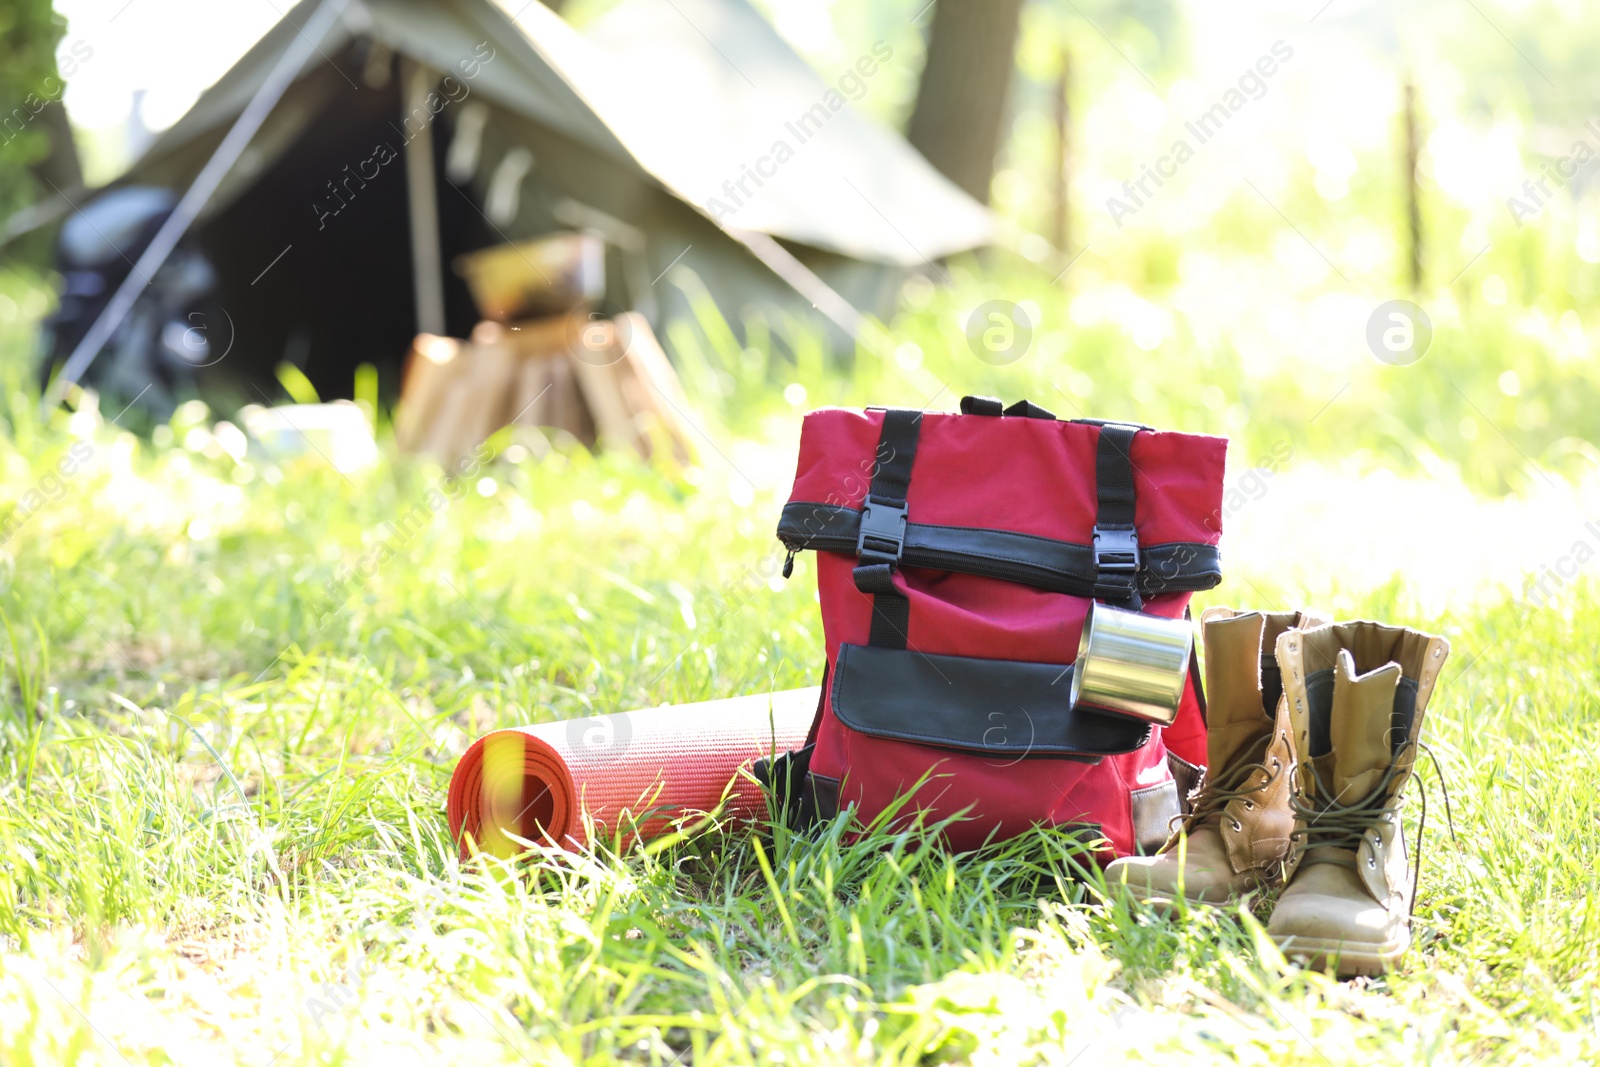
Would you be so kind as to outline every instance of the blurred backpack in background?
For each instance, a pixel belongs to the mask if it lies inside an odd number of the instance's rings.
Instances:
[[[196,371],[221,359],[232,339],[227,317],[212,299],[217,277],[211,265],[192,240],[184,239],[148,281],[136,303],[87,370],[82,383],[107,397],[118,408],[135,401],[154,419],[166,420],[179,402],[196,393]],[[41,386],[46,385],[84,337],[178,202],[170,191],[155,187],[129,186],[108,190],[66,218],[57,240],[57,268],[63,280],[59,307],[46,323],[40,372]]]

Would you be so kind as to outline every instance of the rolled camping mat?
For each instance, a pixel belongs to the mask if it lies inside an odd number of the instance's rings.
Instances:
[[[759,787],[741,772],[759,758],[803,746],[819,700],[819,688],[808,688],[582,718],[493,731],[476,741],[459,760],[448,789],[448,823],[465,859],[476,849],[497,857],[513,857],[525,848],[507,834],[576,851],[590,845],[590,820],[595,837],[608,841],[619,828],[627,845],[667,833],[685,814],[716,811],[743,821],[763,817],[767,810]]]

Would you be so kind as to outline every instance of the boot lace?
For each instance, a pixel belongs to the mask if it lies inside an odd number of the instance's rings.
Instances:
[[[1355,803],[1343,804],[1328,798],[1330,793],[1313,767],[1312,772],[1317,788],[1312,799],[1304,799],[1297,793],[1290,797],[1290,807],[1297,818],[1297,825],[1291,836],[1294,854],[1302,857],[1301,865],[1328,863],[1354,868],[1355,864],[1353,854],[1372,827],[1379,822],[1393,820],[1399,808],[1399,799],[1392,796],[1387,804],[1383,801],[1398,772],[1398,764],[1392,764],[1373,791]]]
[[[1415,847],[1416,859],[1414,866],[1411,900],[1411,912],[1414,913],[1422,863],[1422,848],[1427,820],[1427,809],[1428,791],[1424,782],[1420,792],[1421,802],[1417,839]],[[1458,843],[1453,822],[1453,815],[1446,780],[1437,757],[1431,748],[1419,740],[1415,743],[1429,758],[1441,792],[1446,820],[1452,844]]]
[[[1208,777],[1192,800],[1190,811],[1177,817],[1178,831],[1186,834],[1198,827],[1220,818],[1226,806],[1234,800],[1266,791],[1283,772],[1283,764],[1274,759],[1276,766],[1270,769],[1262,763],[1237,764],[1215,779]],[[1257,772],[1263,772],[1266,777],[1259,784],[1246,785]]]
[[[1290,806],[1297,818],[1296,829],[1292,832],[1293,852],[1302,866],[1326,863],[1355,869],[1355,851],[1376,822],[1397,820],[1401,799],[1397,794],[1382,802],[1401,770],[1402,761],[1396,757],[1371,793],[1353,804],[1341,804],[1335,800],[1305,801],[1296,790],[1290,797]],[[1427,789],[1424,782],[1420,790],[1421,805],[1414,854],[1411,908],[1414,912],[1420,880],[1423,846],[1427,822]],[[1429,757],[1444,800],[1447,825],[1453,842],[1456,838],[1448,790],[1437,757],[1427,745],[1415,741],[1415,746]],[[1327,797],[1330,792],[1312,766],[1318,796]]]

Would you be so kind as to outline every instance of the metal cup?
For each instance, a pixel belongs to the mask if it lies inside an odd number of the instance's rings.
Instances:
[[[1071,707],[1116,714],[1164,726],[1175,721],[1187,679],[1193,639],[1192,627],[1187,619],[1172,620],[1092,603],[1084,624],[1069,694]]]

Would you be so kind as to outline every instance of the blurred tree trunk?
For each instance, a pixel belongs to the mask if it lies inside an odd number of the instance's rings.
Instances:
[[[1407,223],[1408,278],[1412,293],[1420,292],[1423,279],[1423,241],[1418,170],[1421,137],[1419,127],[1416,87],[1408,74],[1403,86],[1404,154],[1404,169]]]
[[[1071,110],[1070,106],[1072,65],[1070,51],[1063,45],[1060,51],[1060,71],[1055,93],[1054,116],[1056,144],[1056,165],[1054,173],[1054,203],[1052,239],[1057,250],[1062,253],[1068,252],[1071,234],[1070,195],[1072,162],[1071,125]]]
[[[983,203],[988,202],[1013,68],[1023,0],[936,0],[926,58],[908,131],[908,139],[938,170]]]

